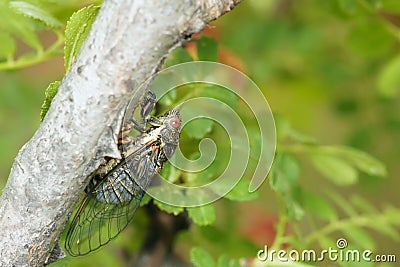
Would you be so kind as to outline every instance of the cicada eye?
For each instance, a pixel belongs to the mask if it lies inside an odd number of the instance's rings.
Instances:
[[[179,119],[175,118],[174,118],[169,121],[171,122],[169,122],[172,127],[176,129],[180,127],[181,125],[181,121]]]

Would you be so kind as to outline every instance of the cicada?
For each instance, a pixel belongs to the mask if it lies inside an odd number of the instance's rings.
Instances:
[[[73,218],[66,236],[65,247],[69,254],[73,256],[84,255],[104,245],[114,238],[131,222],[138,207],[153,176],[161,170],[165,161],[173,154],[178,144],[181,126],[181,119],[179,111],[175,109],[170,110],[160,117],[152,117],[148,115],[155,105],[155,96],[150,91],[142,106],[141,115],[143,121],[150,127],[147,128],[133,120],[128,126],[124,126],[122,132],[129,132],[133,127],[142,133],[134,138],[128,136],[124,138],[120,132],[119,144],[121,155],[121,159],[110,158],[95,171],[86,189],[86,193]]]

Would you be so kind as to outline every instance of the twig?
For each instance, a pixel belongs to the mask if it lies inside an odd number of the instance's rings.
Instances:
[[[89,35],[82,47],[81,52],[63,81],[42,124],[30,141],[22,147],[14,163],[8,181],[0,200],[0,266],[41,266],[63,256],[58,254],[49,259],[52,251],[57,244],[69,215],[88,181],[88,177],[98,166],[105,157],[119,157],[116,140],[125,107],[131,98],[138,103],[146,88],[138,89],[140,84],[157,71],[168,54],[174,49],[187,41],[191,34],[202,30],[208,22],[231,10],[240,0],[168,0],[135,0],[119,1],[105,0]]]

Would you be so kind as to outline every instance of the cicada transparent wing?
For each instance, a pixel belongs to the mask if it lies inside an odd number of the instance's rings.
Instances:
[[[146,146],[122,160],[117,164],[86,194],[77,211],[67,233],[65,247],[72,256],[84,255],[104,245],[119,234],[132,220],[144,194],[144,190],[147,186],[151,178],[155,173],[155,162],[153,150],[159,150],[157,143]]]

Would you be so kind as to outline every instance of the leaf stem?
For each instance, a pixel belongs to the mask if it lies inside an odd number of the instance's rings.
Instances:
[[[333,221],[324,227],[314,232],[304,239],[305,244],[308,245],[324,236],[327,236],[333,232],[338,231],[345,228],[349,226],[354,226],[365,227],[376,224],[377,221],[383,222],[384,221],[388,221],[388,216],[384,213],[382,214],[378,213],[374,213],[366,216],[364,215],[359,215],[341,220],[337,220]]]
[[[44,50],[41,49],[36,51],[35,55],[31,56],[21,56],[19,59],[15,60],[12,58],[7,58],[8,61],[0,62],[0,70],[12,70],[30,66],[39,63],[56,55],[59,54],[59,50],[60,46],[64,43],[64,37],[61,31],[56,30],[53,32],[57,35],[57,39],[48,49]]]

